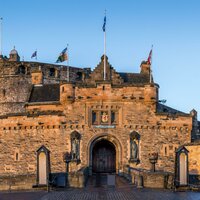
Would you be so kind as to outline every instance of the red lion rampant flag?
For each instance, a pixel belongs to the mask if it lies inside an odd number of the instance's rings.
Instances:
[[[147,58],[147,63],[151,65],[152,57],[152,48],[149,53],[148,60]]]

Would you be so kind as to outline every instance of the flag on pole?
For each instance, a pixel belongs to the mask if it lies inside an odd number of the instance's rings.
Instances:
[[[62,62],[66,60],[68,60],[67,49],[67,47],[64,49],[63,50],[58,57],[56,63]]]
[[[32,58],[36,57],[37,59],[37,51],[34,51],[31,57]]]
[[[104,18],[103,28],[102,26],[102,28],[104,33],[106,29],[106,15]]]
[[[149,53],[148,60],[147,58],[147,63],[151,65],[152,57],[152,48]]]

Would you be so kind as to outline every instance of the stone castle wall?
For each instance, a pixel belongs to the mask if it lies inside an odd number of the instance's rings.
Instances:
[[[71,145],[70,134],[75,130],[81,134],[80,153],[81,163],[70,163],[70,171],[76,171],[82,167],[91,165],[91,152],[90,145],[99,137],[103,137],[116,144],[116,164],[118,172],[123,170],[123,166],[128,165],[134,168],[149,170],[151,169],[151,165],[149,161],[149,153],[158,152],[158,161],[156,165],[156,169],[168,172],[174,172],[175,156],[175,149],[191,141],[190,135],[192,127],[191,122],[193,117],[187,116],[178,116],[174,119],[167,119],[166,115],[156,113],[157,89],[155,85],[149,85],[142,87],[132,87],[112,88],[110,84],[100,84],[95,88],[74,87],[70,84],[63,84],[61,91],[61,104],[54,105],[30,104],[27,108],[28,113],[34,108],[35,115],[25,116],[15,116],[1,119],[0,132],[1,141],[0,146],[0,174],[6,176],[14,175],[37,174],[37,156],[36,152],[43,144],[50,152],[50,162],[51,172],[65,172],[66,168],[63,158],[63,154],[67,151],[71,151]],[[113,127],[102,128],[97,125],[92,124],[91,115],[93,110],[116,111],[117,115],[117,120]],[[130,133],[134,131],[140,134],[139,157],[140,163],[130,163]],[[43,110],[54,111],[62,111],[62,115],[42,115],[38,114]],[[16,161],[16,154],[20,158]]]
[[[186,148],[189,152],[188,158],[189,168],[189,174],[192,175],[199,175],[200,173],[200,144],[198,143],[194,143],[192,144],[184,146],[186,147]]]
[[[83,69],[71,67],[54,65],[34,62],[24,62],[4,61],[0,60],[0,111],[1,109],[0,115],[5,115],[11,113],[21,113],[25,112],[25,107],[24,109],[25,102],[28,102],[32,86],[31,77],[31,73],[36,70],[41,69],[43,74],[43,79],[44,84],[48,84],[59,83],[62,81],[75,81],[79,78],[77,73],[83,71]],[[55,70],[55,73],[50,73],[51,68]]]
[[[109,78],[109,81],[102,81],[103,61],[103,56],[101,62],[92,73],[87,74],[87,69],[83,69],[32,62],[16,62],[0,61],[0,122],[0,175],[5,178],[0,179],[0,189],[10,188],[11,176],[15,182],[24,187],[21,180],[28,183],[27,189],[36,184],[38,169],[37,150],[44,146],[50,151],[49,155],[50,169],[50,173],[57,173],[66,172],[66,164],[63,159],[64,154],[71,151],[71,132],[76,131],[81,135],[80,144],[80,162],[71,162],[69,168],[70,172],[76,172],[84,167],[89,167],[90,171],[92,167],[92,152],[94,144],[101,139],[105,139],[114,145],[116,152],[116,173],[126,173],[124,169],[142,170],[148,174],[152,166],[149,160],[151,153],[158,153],[158,159],[156,165],[156,170],[160,173],[164,172],[174,174],[175,170],[175,152],[178,148],[191,142],[192,120],[192,115],[182,113],[177,111],[175,114],[169,111],[158,112],[158,93],[159,85],[148,82],[148,73],[145,79],[144,74],[128,74],[125,81],[109,64],[107,65]],[[29,98],[33,87],[33,81],[37,85],[37,89],[42,88],[42,84],[56,84],[60,83],[60,99],[52,102],[29,102]],[[130,136],[134,131],[139,135],[138,144],[138,158],[137,162],[131,159],[131,153]],[[193,159],[195,150],[191,155],[191,159],[190,170],[192,171],[197,161]],[[102,124],[101,115],[104,112],[108,114],[108,121]],[[7,186],[2,182],[7,179]],[[93,118],[93,113],[96,113],[96,119]],[[147,64],[144,66],[149,69]],[[132,76],[132,80],[128,81]],[[112,118],[113,113],[114,121]]]

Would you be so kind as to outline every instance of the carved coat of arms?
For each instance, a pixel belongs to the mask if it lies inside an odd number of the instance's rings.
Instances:
[[[107,112],[103,112],[101,117],[101,121],[104,123],[108,122],[108,113]]]

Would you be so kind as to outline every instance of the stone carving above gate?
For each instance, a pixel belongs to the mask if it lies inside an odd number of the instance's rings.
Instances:
[[[91,108],[89,108],[89,115],[90,117],[88,118],[89,122],[89,124],[96,126],[98,126],[102,125],[115,127],[115,125],[119,124],[119,113],[120,107],[116,106],[107,105],[105,106],[101,106],[97,105],[95,106],[91,106]]]

